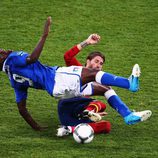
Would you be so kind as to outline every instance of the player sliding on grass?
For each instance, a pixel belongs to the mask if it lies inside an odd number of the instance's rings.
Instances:
[[[111,129],[111,123],[108,121],[101,120],[101,121],[96,122],[96,118],[98,119],[95,114],[97,114],[93,112],[97,110],[98,112],[103,114],[103,112],[106,108],[106,105],[100,101],[97,101],[90,98],[82,97],[75,97],[73,98],[65,99],[61,99],[58,104],[58,114],[61,125],[61,127],[57,129],[57,136],[61,137],[67,135],[74,132],[74,130],[75,126],[81,123],[88,123],[93,129],[95,134],[104,133],[109,133]]]
[[[20,114],[31,127],[36,130],[41,130],[43,129],[31,116],[27,110],[26,106],[27,94],[28,88],[42,89],[47,91],[51,96],[58,98],[70,98],[82,95],[82,92],[84,85],[92,81],[98,82],[103,85],[114,86],[120,87],[134,92],[139,89],[138,76],[139,78],[139,67],[135,66],[131,75],[130,79],[125,78],[113,75],[99,70],[86,68],[81,66],[61,67],[53,66],[55,67],[46,66],[40,63],[38,60],[42,51],[45,42],[49,32],[51,23],[51,17],[48,17],[44,27],[44,31],[36,47],[31,54],[21,51],[10,51],[0,50],[0,70],[2,70],[8,75],[11,85],[14,89],[16,97],[16,100]],[[151,116],[151,111],[142,111],[144,112],[133,113],[129,113],[127,117],[131,115],[136,119],[132,120],[135,122],[143,121],[147,119]],[[93,95],[97,94],[98,95],[105,95],[99,86],[100,85],[94,86],[94,91]],[[84,43],[80,46],[84,47]],[[110,98],[111,94],[108,95]]]

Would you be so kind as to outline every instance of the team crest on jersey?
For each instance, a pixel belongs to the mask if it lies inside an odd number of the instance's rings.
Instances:
[[[73,72],[78,72],[79,68],[80,67],[74,67],[73,70]]]

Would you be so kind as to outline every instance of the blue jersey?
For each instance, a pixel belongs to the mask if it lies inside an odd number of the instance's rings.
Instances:
[[[16,96],[16,102],[20,102],[22,100],[27,98],[27,89],[30,87],[38,89],[42,89],[47,91],[51,96],[53,91],[54,85],[54,80],[55,74],[57,67],[51,67],[43,65],[38,61],[35,61],[37,62],[31,64],[27,64],[26,59],[27,58],[29,54],[21,51],[17,52],[12,52],[7,58],[4,64],[4,69],[6,73],[7,73],[10,80],[11,85],[14,89]]]

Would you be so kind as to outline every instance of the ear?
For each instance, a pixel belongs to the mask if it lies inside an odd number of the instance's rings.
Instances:
[[[87,58],[86,65],[89,65],[90,64],[90,60],[88,59]]]

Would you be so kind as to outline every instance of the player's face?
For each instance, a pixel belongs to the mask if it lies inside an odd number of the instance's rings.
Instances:
[[[92,68],[101,70],[103,66],[104,61],[103,60],[100,56],[97,56],[95,57],[91,60],[87,60],[86,68],[87,67],[88,68]]]

